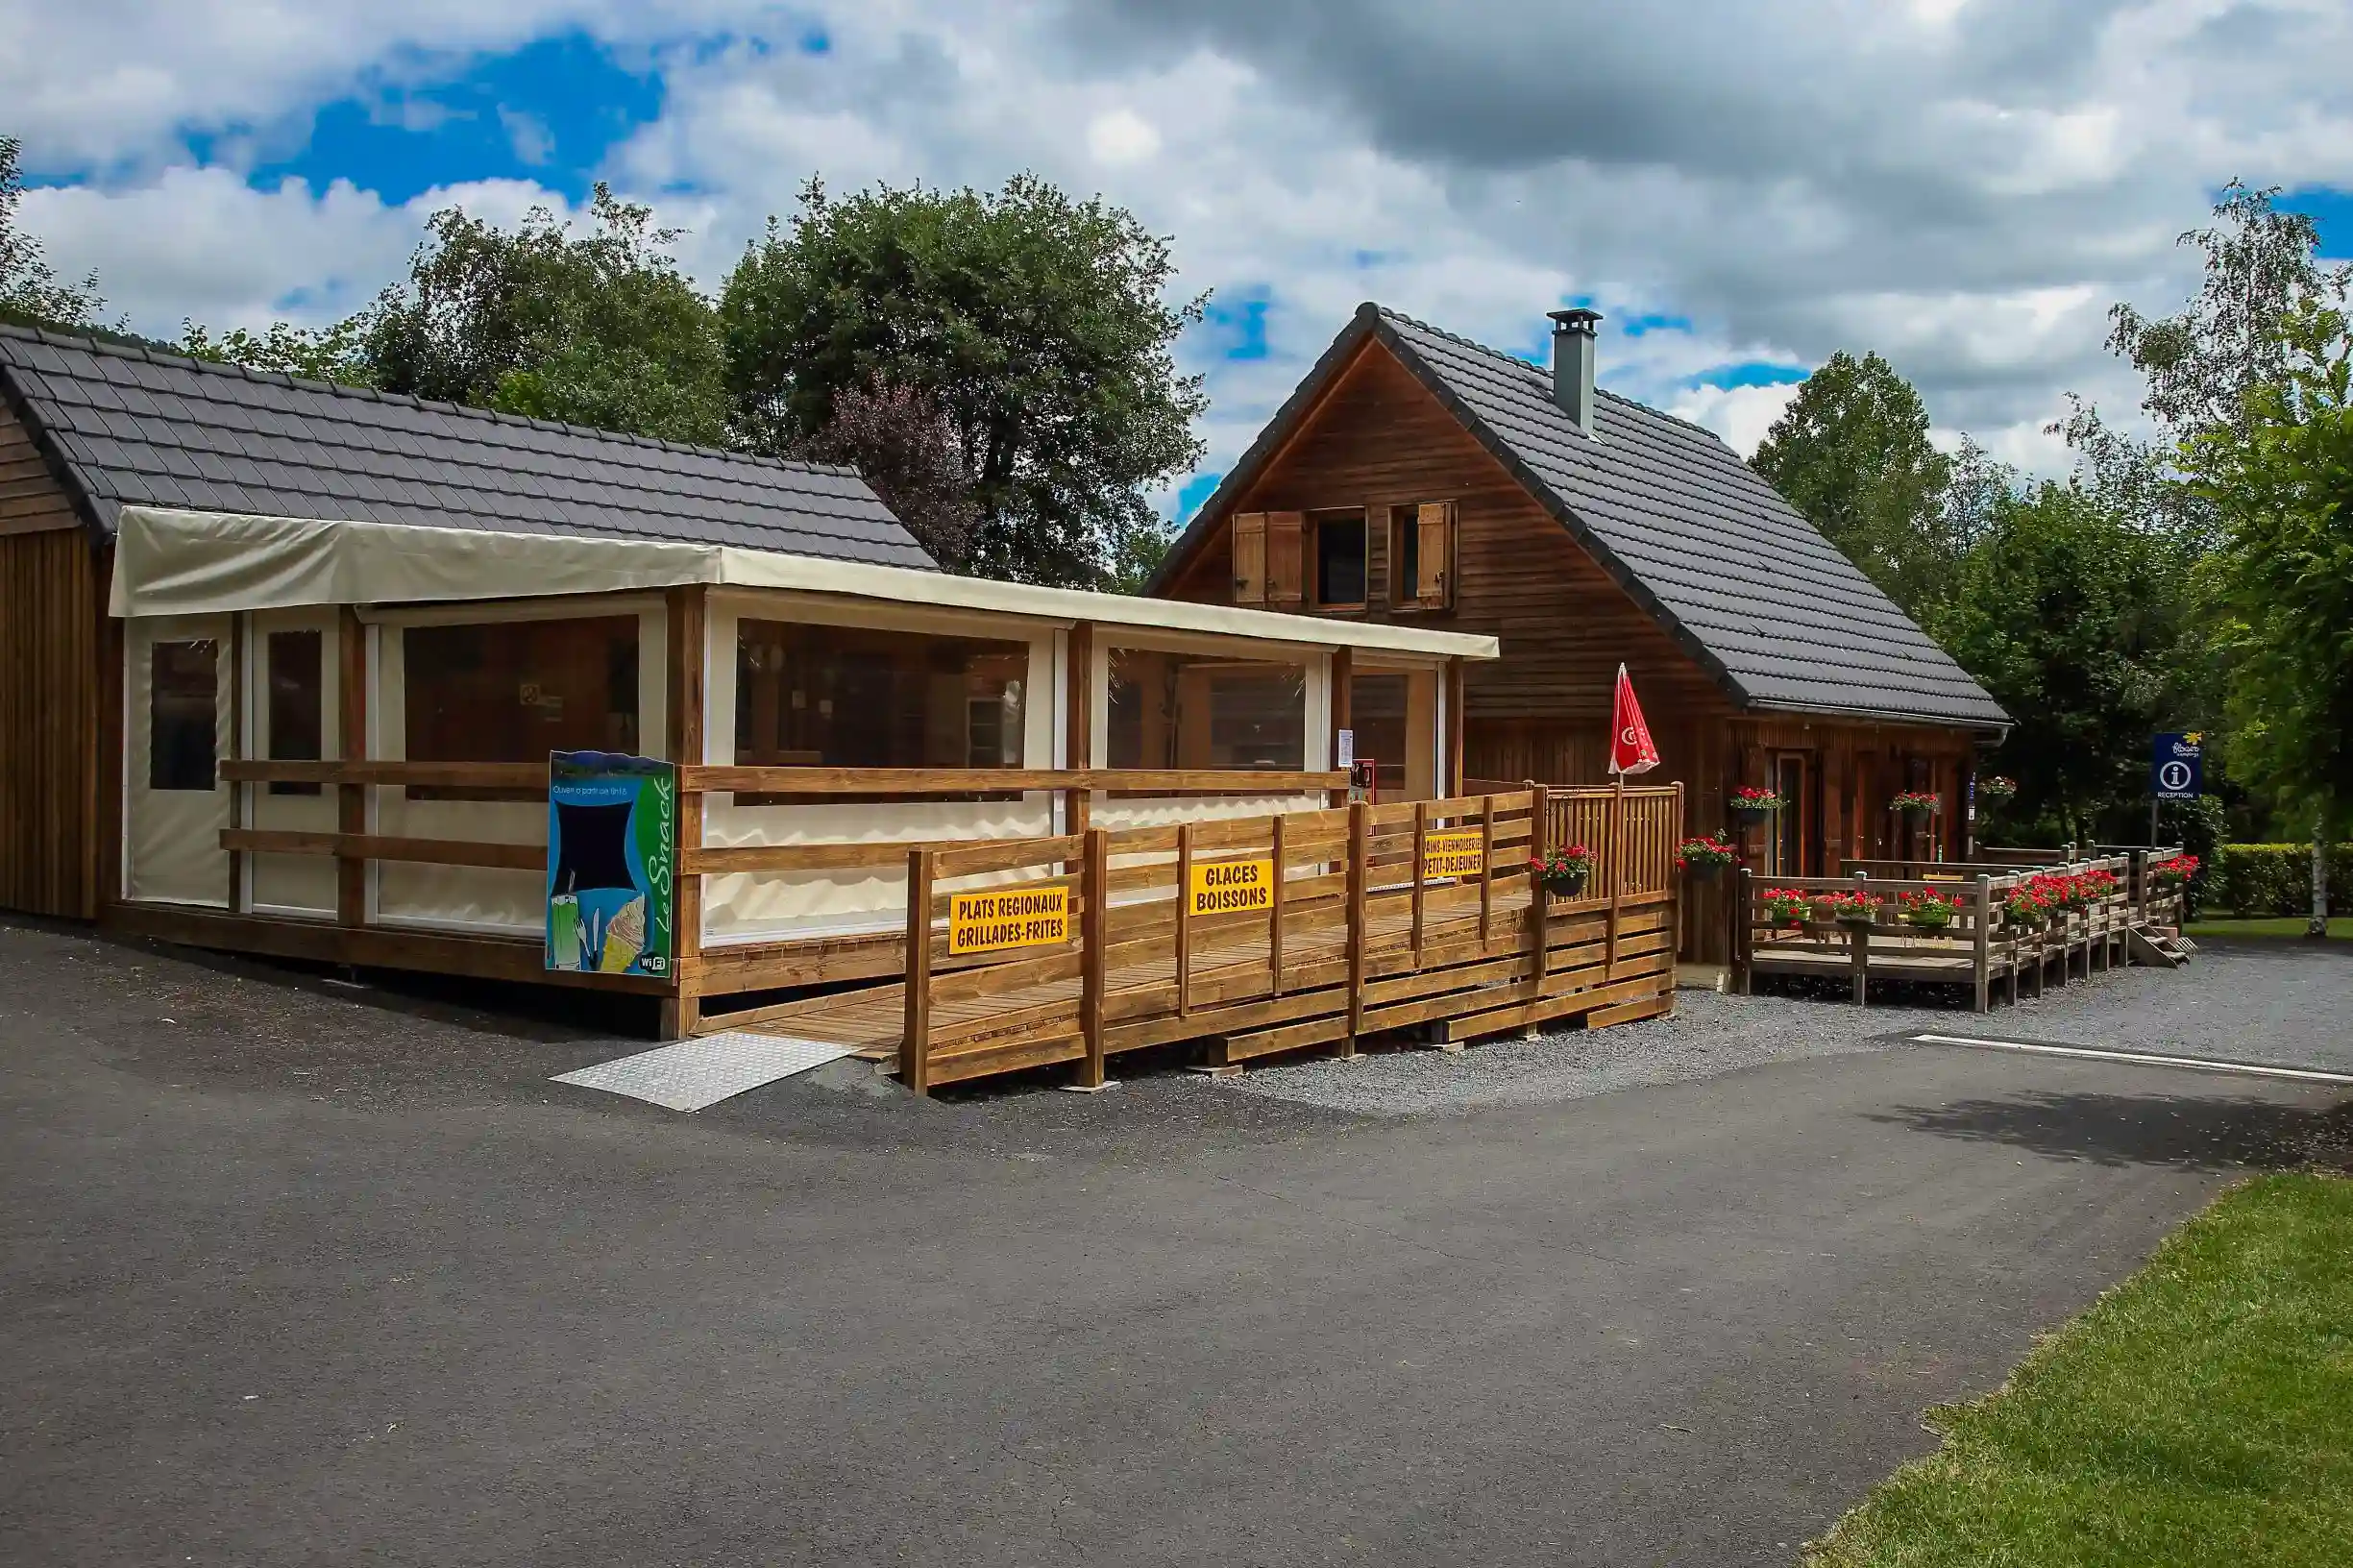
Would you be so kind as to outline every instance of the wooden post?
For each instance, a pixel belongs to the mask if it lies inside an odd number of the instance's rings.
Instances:
[[[1329,704],[1332,733],[1326,759],[1336,768],[1337,763],[1337,735],[1340,730],[1352,728],[1353,649],[1342,646],[1331,655]],[[1350,803],[1350,794],[1344,786],[1333,793],[1328,804],[1336,808]]]
[[[1614,980],[1624,877],[1626,824],[1626,786],[1624,772],[1615,772],[1606,831],[1609,842],[1604,852],[1604,864],[1609,886],[1609,906],[1606,918],[1604,982]]]
[[[1989,874],[1981,873],[1976,878],[1977,889],[1973,956],[1974,1012],[1989,1013],[1991,1004],[1991,942],[1992,880]]]
[[[1072,771],[1083,771],[1091,766],[1091,682],[1094,624],[1083,621],[1075,624],[1067,634],[1066,666],[1066,679],[1065,721],[1066,735],[1065,767]],[[1083,835],[1091,829],[1091,791],[1074,787],[1065,792],[1065,834]]]
[[[1531,828],[1530,914],[1532,941],[1531,995],[1540,997],[1544,992],[1549,955],[1549,890],[1542,870],[1550,853],[1550,819],[1549,789],[1539,784],[1532,789]]]
[[[1856,1006],[1867,1006],[1868,957],[1870,941],[1870,927],[1851,923],[1848,928],[1852,964],[1853,1001]],[[1868,874],[1858,870],[1852,876],[1853,890],[1857,895],[1867,894]]]
[[[702,924],[702,874],[686,870],[689,858],[703,847],[704,796],[680,793],[677,797],[674,868],[674,992],[661,1003],[661,1027],[664,1040],[683,1040],[696,1034],[699,1025],[699,994]],[[707,588],[700,583],[672,587],[666,595],[669,754],[674,765],[681,768],[704,762],[704,684]]]
[[[1108,835],[1102,830],[1088,830],[1083,855],[1081,927],[1082,966],[1081,1021],[1086,1052],[1079,1068],[1079,1088],[1099,1089],[1106,1081],[1104,1017],[1108,891]]]
[[[1752,993],[1752,870],[1744,865],[1737,868],[1737,879],[1727,879],[1732,906],[1732,926],[1729,951],[1733,968],[1732,980],[1735,993],[1745,995]]]
[[[1178,1017],[1189,1016],[1189,917],[1192,858],[1190,823],[1179,824],[1177,833],[1175,962]]]
[[[1286,893],[1287,869],[1285,815],[1277,812],[1272,821],[1272,885],[1270,891],[1269,942],[1270,997],[1280,997],[1283,992],[1283,920]]]
[[[106,599],[110,579],[111,545],[99,557],[94,613],[97,619],[101,666],[96,817],[98,831],[94,918],[102,918],[123,895],[123,812],[127,780],[125,773],[125,623],[107,615]]]
[[[1466,688],[1466,662],[1458,657],[1447,660],[1447,698],[1448,730],[1446,745],[1449,777],[1439,790],[1441,795],[1452,796],[1462,794],[1465,780]]]
[[[338,609],[338,758],[346,763],[368,760],[368,701],[369,688],[368,631],[350,605]],[[337,920],[340,925],[354,927],[365,925],[369,861],[337,857]],[[338,829],[344,835],[364,835],[368,830],[368,792],[365,786],[348,783],[338,786]]]
[[[1482,847],[1480,889],[1480,937],[1483,953],[1491,940],[1494,841],[1494,797],[1490,795],[1482,797],[1481,809]]]
[[[1669,954],[1671,992],[1674,962],[1679,957],[1684,943],[1683,920],[1685,915],[1684,896],[1684,879],[1678,874],[1673,864],[1677,845],[1683,835],[1685,796],[1683,783],[1679,779],[1673,786],[1673,806],[1665,844],[1660,845],[1669,896],[1667,929],[1675,944],[1675,950]],[[1697,959],[1697,934],[1695,929],[1692,944]]]
[[[1428,821],[1426,802],[1417,800],[1414,804],[1413,828],[1411,903],[1409,947],[1413,968],[1420,969],[1424,927],[1426,844]]]
[[[935,851],[918,848],[909,851],[903,1031],[899,1056],[899,1075],[902,1085],[917,1095],[928,1094],[928,1034],[930,1016],[931,933]]]
[[[1348,1033],[1339,1054],[1350,1058],[1358,1054],[1357,1041],[1361,1025],[1366,966],[1366,915],[1369,842],[1369,806],[1362,801],[1350,805],[1348,852],[1347,894]]]
[[[228,760],[240,760],[245,754],[245,727],[247,719],[246,643],[248,615],[232,613],[229,646],[230,667],[230,716]],[[244,853],[233,848],[227,852],[228,872],[227,908],[233,916],[244,909]],[[232,830],[245,827],[248,819],[246,807],[251,785],[230,782],[228,822]]]

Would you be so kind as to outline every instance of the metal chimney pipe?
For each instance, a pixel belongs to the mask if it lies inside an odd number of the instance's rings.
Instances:
[[[1594,309],[1579,307],[1547,312],[1555,326],[1552,341],[1553,397],[1581,431],[1589,437],[1594,434],[1596,333],[1603,315]]]

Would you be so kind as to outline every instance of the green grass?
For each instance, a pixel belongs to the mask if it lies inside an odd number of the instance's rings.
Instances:
[[[2233,1189],[2169,1239],[2146,1267],[2035,1349],[2003,1388],[1980,1401],[1929,1412],[1944,1448],[1900,1470],[1805,1556],[1813,1568],[2342,1568],[2353,1559],[2353,1179],[2276,1174]]]
[[[2202,916],[2183,927],[2190,937],[2294,938],[2304,938],[2309,922],[2305,917],[2243,919],[2218,914]],[[2353,917],[2332,917],[2327,923],[2328,937],[2334,940],[2353,940]]]

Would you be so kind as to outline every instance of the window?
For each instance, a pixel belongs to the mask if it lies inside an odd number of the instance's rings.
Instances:
[[[1402,609],[1439,609],[1453,607],[1457,509],[1452,502],[1391,507],[1389,530],[1390,587],[1392,606]]]
[[[209,638],[154,643],[151,653],[149,786],[152,791],[208,792],[215,788],[218,671],[218,643]]]
[[[1361,512],[1320,515],[1314,522],[1314,603],[1324,607],[1361,608],[1365,604],[1367,581],[1365,520]]]
[[[1768,873],[1797,877],[1814,874],[1811,838],[1814,805],[1808,758],[1804,754],[1782,753],[1776,756],[1772,788],[1785,803],[1769,821],[1772,839],[1767,847]]]
[[[1112,769],[1302,771],[1305,766],[1307,732],[1307,672],[1303,665],[1117,648],[1110,650],[1108,764]]]
[[[632,754],[639,750],[639,622],[628,616],[405,627],[403,634],[406,755],[412,761],[541,762],[552,750],[601,750]]]
[[[1023,763],[1029,647],[1026,643],[748,620],[738,623],[736,760],[740,765],[980,769],[1019,768]]]
[[[324,635],[317,629],[269,632],[265,645],[266,716],[267,759],[315,761],[323,757],[323,727]],[[267,789],[272,796],[318,796],[322,790],[316,783],[272,782]]]

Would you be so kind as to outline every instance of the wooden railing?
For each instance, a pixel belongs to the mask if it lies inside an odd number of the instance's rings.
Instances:
[[[2062,982],[2078,967],[2087,974],[2119,959],[2130,929],[2150,919],[2145,852],[1998,872],[1976,865],[1959,877],[1883,878],[1858,870],[1844,878],[1761,877],[1743,870],[1733,902],[1735,988],[1747,992],[1757,972],[1851,977],[1854,1002],[1865,1003],[1871,977],[1969,984],[1976,1011],[1988,1010],[1996,982],[2007,979],[2012,1002],[2019,998],[2022,979],[2030,978],[2038,992],[2054,964]],[[2035,926],[2013,920],[2005,908],[2012,894],[2038,873],[2066,874],[2103,870],[2118,880],[2113,891],[2076,910],[2061,911],[2048,925]],[[1858,894],[1882,900],[1867,919],[1850,922],[1777,913],[1767,894],[1794,893],[1808,903],[1834,894]],[[1904,919],[1904,895],[1933,894],[1955,904],[1949,922],[1941,928],[1919,926]]]

